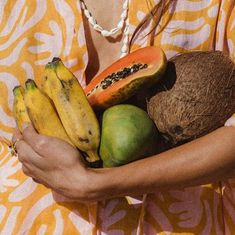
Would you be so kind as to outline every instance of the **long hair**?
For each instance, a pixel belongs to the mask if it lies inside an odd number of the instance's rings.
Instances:
[[[131,38],[130,43],[130,48],[136,36],[142,29],[143,28],[151,22],[153,22],[153,27],[152,25],[151,29],[145,36],[151,35],[150,45],[153,45],[154,43],[154,37],[160,33],[163,29],[165,25],[159,25],[161,19],[169,7],[169,5],[172,1],[176,2],[178,0],[160,0],[157,4],[152,7],[150,11],[144,18],[136,28]],[[149,1],[150,0],[145,0],[149,6],[151,5]],[[156,28],[159,26],[160,26],[158,32],[156,32]],[[169,21],[168,19],[167,23]]]

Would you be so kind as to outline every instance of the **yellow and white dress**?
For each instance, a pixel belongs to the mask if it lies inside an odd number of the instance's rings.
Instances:
[[[6,144],[0,143],[0,235],[18,235],[74,235],[78,234],[85,235],[93,234],[110,235],[164,234],[231,235],[235,234],[235,180],[230,180],[211,185],[187,188],[183,190],[171,190],[148,195],[144,198],[119,198],[103,201],[96,204],[89,205],[66,201],[61,195],[54,199],[50,190],[34,182],[22,173],[21,166],[17,159],[10,157]],[[12,90],[16,85],[23,84],[27,78],[35,79],[40,85],[44,65],[54,57],[60,57],[75,74],[81,84],[85,87],[84,71],[88,62],[88,57],[81,14],[80,4],[79,0],[0,0],[0,135],[10,139],[15,126],[12,110],[13,97]],[[155,44],[161,46],[169,59],[178,53],[196,50],[222,50],[230,54],[231,58],[235,60],[235,0],[181,0],[171,2],[158,28],[160,33],[155,37]],[[131,0],[129,8],[129,17],[131,34],[156,1]],[[134,42],[133,50],[139,47],[144,47],[150,43],[150,38],[142,38],[150,28],[151,24],[140,33]]]

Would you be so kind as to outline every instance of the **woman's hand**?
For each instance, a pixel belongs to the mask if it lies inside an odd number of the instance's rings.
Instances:
[[[175,189],[215,182],[230,177],[234,170],[235,164],[235,149],[234,145],[235,133],[234,127],[222,127],[203,137],[154,156],[133,162],[120,167],[92,169],[86,168],[80,159],[80,156],[76,149],[61,140],[40,135],[30,126],[23,132],[23,136],[15,134],[14,139],[20,138],[22,141],[17,142],[17,148],[19,159],[22,163],[24,172],[36,180],[66,197],[80,201],[92,201],[128,195],[138,195],[148,193],[153,193],[160,190]]]
[[[22,134],[17,130],[13,136],[13,142],[17,140],[16,147],[19,160],[22,164],[22,169],[25,174],[33,178],[36,182],[40,183],[62,195],[71,199],[82,200],[86,200],[87,178],[87,173],[88,171],[83,162],[79,151],[69,144],[59,139],[38,134],[33,127],[30,125],[25,128]]]

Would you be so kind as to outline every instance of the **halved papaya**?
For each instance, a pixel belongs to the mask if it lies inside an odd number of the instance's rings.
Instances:
[[[85,89],[85,92],[89,101],[91,105],[94,109],[104,109],[109,107],[123,102],[128,99],[139,91],[142,87],[149,86],[157,82],[161,78],[164,73],[166,68],[167,60],[164,52],[160,47],[152,46],[141,48],[129,54],[113,63],[102,72],[94,78],[92,80]]]

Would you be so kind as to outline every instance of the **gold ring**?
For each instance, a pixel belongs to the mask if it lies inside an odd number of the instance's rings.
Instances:
[[[9,153],[13,156],[17,156],[17,152],[16,145],[20,140],[21,139],[16,139],[14,142],[9,145],[8,149]]]

